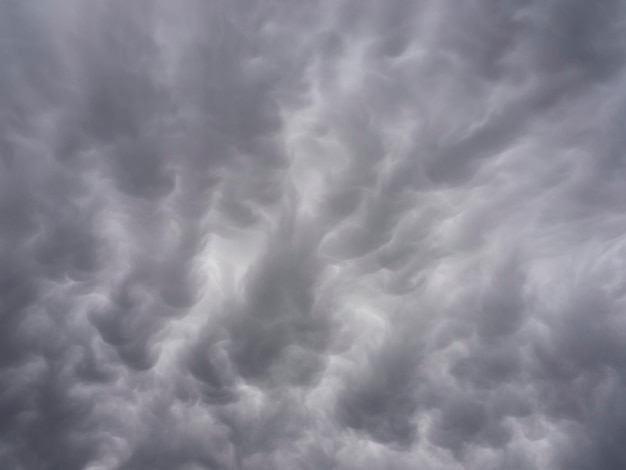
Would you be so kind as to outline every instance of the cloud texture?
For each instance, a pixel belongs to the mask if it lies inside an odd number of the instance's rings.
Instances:
[[[626,78],[626,3],[620,0],[506,0],[175,0],[4,0],[0,10],[0,467],[15,470],[363,470],[367,469],[522,470],[618,470],[626,468]]]

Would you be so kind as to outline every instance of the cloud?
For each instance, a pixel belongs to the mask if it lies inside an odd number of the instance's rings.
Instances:
[[[0,466],[15,469],[414,469],[620,469],[624,467],[626,330],[624,316],[625,196],[623,153],[624,96],[624,7],[621,2],[419,1],[398,0],[174,2],[158,1],[36,2],[6,1],[0,7],[0,96]]]

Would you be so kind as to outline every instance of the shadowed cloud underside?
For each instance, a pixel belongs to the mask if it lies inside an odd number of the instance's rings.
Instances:
[[[626,153],[626,5],[625,1],[419,0],[125,0],[5,0],[0,8],[0,467],[15,470],[415,470],[621,470],[626,468]]]

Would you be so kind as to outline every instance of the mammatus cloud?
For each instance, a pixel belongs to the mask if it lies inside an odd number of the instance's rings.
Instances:
[[[625,61],[626,5],[622,1],[358,0],[325,1],[79,0],[3,1],[0,9],[0,467],[17,470],[140,470],[275,469],[616,470],[626,468],[626,270]]]

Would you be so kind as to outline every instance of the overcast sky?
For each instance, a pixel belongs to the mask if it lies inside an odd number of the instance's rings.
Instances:
[[[17,470],[624,470],[626,455],[626,1],[617,0],[4,0],[0,1],[0,469]]]

